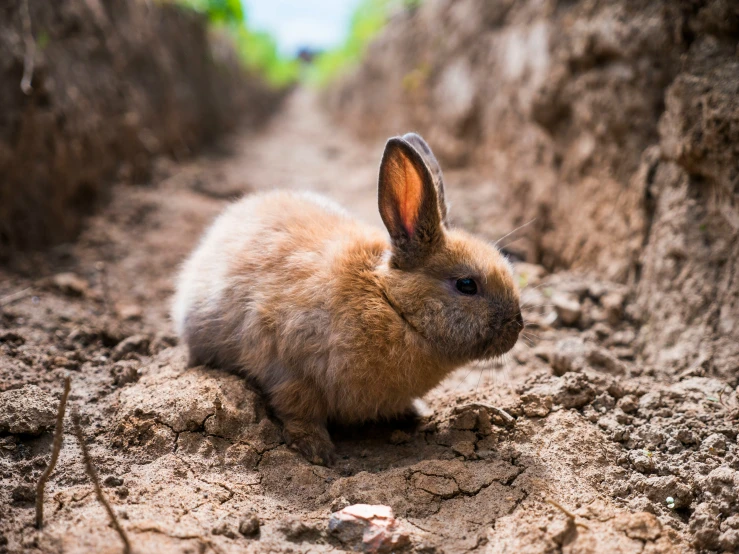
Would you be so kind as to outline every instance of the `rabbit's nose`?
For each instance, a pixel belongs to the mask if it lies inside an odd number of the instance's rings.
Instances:
[[[506,331],[513,332],[517,334],[525,327],[523,319],[522,314],[518,306],[514,306],[516,307],[508,312],[510,315],[503,320],[503,327]]]
[[[509,342],[512,342],[511,347],[517,340],[521,332],[525,326],[520,308],[516,306],[514,311],[512,311],[512,315],[508,317],[502,330],[504,335],[506,336]]]

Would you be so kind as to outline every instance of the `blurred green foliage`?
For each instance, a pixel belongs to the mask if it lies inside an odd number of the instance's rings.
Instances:
[[[311,67],[306,71],[306,78],[310,83],[320,86],[325,86],[353,66],[360,62],[368,44],[375,35],[383,28],[393,11],[401,8],[414,9],[420,4],[422,0],[361,0],[351,19],[346,41],[339,47],[319,54],[315,59]]]
[[[295,58],[289,58],[281,55],[276,42],[270,34],[250,29],[248,18],[240,0],[173,0],[182,5],[205,14],[213,25],[220,28],[225,28],[234,40],[239,56],[248,68],[264,76],[269,83],[277,87],[287,86],[302,78],[311,83],[320,86],[325,86],[360,61],[369,42],[383,27],[393,11],[400,9],[414,10],[423,0],[361,0],[352,16],[346,40],[338,47],[318,54],[310,65],[301,74],[301,63]]]
[[[279,88],[290,85],[298,79],[300,68],[298,60],[281,56],[276,42],[272,36],[265,32],[255,31],[249,27],[248,18],[244,11],[240,0],[176,0],[179,4],[204,14],[216,28],[223,28],[233,39],[238,55],[247,68],[261,75],[272,85]]]

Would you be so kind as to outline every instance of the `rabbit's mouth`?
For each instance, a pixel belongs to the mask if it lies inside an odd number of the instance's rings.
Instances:
[[[511,350],[515,345],[524,326],[523,320],[520,311],[513,316],[505,321],[503,325],[498,325],[492,328],[491,336],[480,345],[481,353],[476,359],[487,359],[499,357]]]

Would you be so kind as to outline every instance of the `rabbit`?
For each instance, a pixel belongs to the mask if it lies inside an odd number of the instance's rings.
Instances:
[[[172,315],[179,336],[189,350],[189,365],[212,365],[247,376],[262,389],[275,415],[282,421],[285,442],[314,464],[331,465],[335,450],[326,426],[328,421],[351,423],[405,415],[419,399],[453,370],[470,361],[500,356],[513,347],[524,325],[510,264],[493,245],[448,225],[442,173],[430,148],[419,135],[411,133],[388,140],[381,160],[378,187],[379,211],[388,233],[359,222],[334,202],[312,193],[280,191],[257,193],[230,204],[211,226],[185,264],[177,281]]]

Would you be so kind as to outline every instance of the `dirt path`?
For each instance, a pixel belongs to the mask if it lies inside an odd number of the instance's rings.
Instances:
[[[116,186],[110,206],[93,218],[77,243],[19,261],[13,271],[0,271],[0,402],[12,403],[7,391],[21,390],[15,409],[27,427],[21,431],[0,427],[0,552],[120,552],[120,545],[85,477],[77,446],[68,430],[60,461],[46,493],[47,525],[41,533],[33,528],[33,487],[49,458],[51,436],[39,431],[52,425],[63,374],[73,375],[72,403],[81,410],[89,444],[109,496],[137,552],[310,552],[343,550],[349,546],[327,530],[329,513],[353,503],[390,504],[416,552],[688,552],[688,519],[702,490],[684,475],[661,467],[675,461],[648,435],[650,418],[660,417],[677,432],[698,418],[703,428],[691,427],[695,446],[674,450],[689,473],[705,438],[720,432],[730,412],[704,400],[722,384],[696,377],[688,384],[661,383],[658,398],[645,402],[656,386],[634,360],[632,323],[628,316],[628,292],[609,284],[566,275],[545,276],[539,268],[517,265],[526,303],[531,333],[514,350],[502,369],[463,368],[429,397],[436,414],[419,428],[396,422],[334,431],[340,460],[334,468],[312,467],[282,444],[279,429],[256,394],[236,377],[205,368],[186,369],[167,317],[173,274],[206,225],[228,200],[246,192],[271,188],[303,188],[327,193],[369,222],[379,224],[375,206],[376,172],[382,144],[361,145],[323,116],[313,95],[299,91],[261,133],[236,135],[220,151],[183,164],[160,161],[151,184]],[[469,183],[448,192],[464,222],[464,207],[482,187],[469,173],[450,173],[447,181]],[[736,462],[735,447],[724,441],[722,453],[703,453],[701,475]],[[582,313],[569,326],[551,306],[558,293],[577,299]],[[261,532],[255,537],[239,533],[240,523],[253,512],[261,520]],[[493,223],[486,221],[473,224],[485,236],[500,233]],[[490,406],[505,408],[518,419],[511,427]],[[669,420],[679,395],[679,410],[693,414],[678,422]]]

